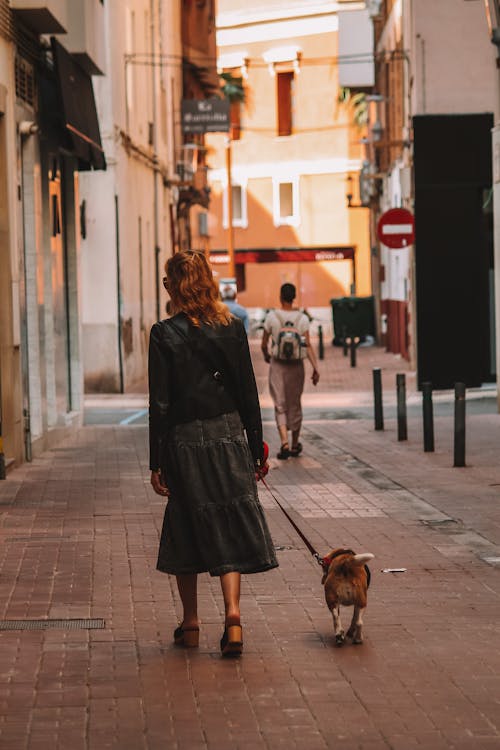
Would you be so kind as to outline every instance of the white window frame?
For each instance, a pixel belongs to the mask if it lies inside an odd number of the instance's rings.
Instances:
[[[292,226],[296,227],[300,225],[299,189],[299,176],[294,177],[280,178],[273,178],[273,218],[275,226]],[[286,183],[292,183],[292,200],[293,212],[291,216],[283,217],[280,214],[280,192],[279,185]]]
[[[232,187],[239,187],[241,190],[241,218],[235,218],[233,214],[233,221],[232,223],[233,227],[242,228],[248,228],[247,197],[247,181],[240,181],[232,180]],[[228,187],[226,182],[223,189],[223,215],[222,220],[223,228],[227,229],[229,224],[228,217]]]

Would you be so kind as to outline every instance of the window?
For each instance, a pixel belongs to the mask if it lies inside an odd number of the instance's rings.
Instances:
[[[292,134],[293,118],[292,119],[293,105],[293,95],[294,75],[294,71],[276,72],[277,92],[277,132],[278,136],[287,136]]]
[[[247,211],[247,203],[246,186],[236,184],[232,184],[232,191],[233,227],[238,227],[245,228],[248,226]],[[227,190],[227,186],[224,192],[223,209],[223,224],[224,228],[228,228],[228,213]]]
[[[291,181],[283,181],[275,180],[273,187],[273,214],[275,226],[289,225],[290,226],[298,226],[300,222],[299,212],[298,189],[298,178]]]
[[[240,140],[241,136],[241,102],[237,101],[232,101],[230,107],[230,115],[231,137],[232,140]]]

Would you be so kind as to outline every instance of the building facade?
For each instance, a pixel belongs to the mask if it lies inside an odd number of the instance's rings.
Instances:
[[[375,25],[376,103],[372,118],[368,147],[374,171],[380,174],[378,198],[373,206],[373,226],[386,209],[403,206],[416,213],[416,246],[393,251],[378,242],[373,264],[379,276],[380,326],[387,348],[411,360],[418,370],[419,381],[430,380],[437,387],[451,387],[457,379],[474,386],[495,377],[491,176],[490,130],[499,110],[499,96],[494,47],[489,42],[483,2],[446,0],[376,0],[368,4]]]
[[[191,245],[192,206],[208,205],[202,136],[186,146],[181,129],[181,102],[183,98],[205,98],[218,89],[215,58],[215,15],[213,2],[196,2],[192,0],[115,0],[104,5],[104,28],[107,76],[94,80],[108,168],[106,173],[85,175],[81,182],[81,195],[85,218],[85,230],[82,242],[82,301],[85,392],[124,392],[143,382],[147,373],[148,336],[152,324],[165,316],[162,280],[165,260],[178,248]]]
[[[356,126],[352,107],[341,101],[341,91],[351,89],[369,90],[373,83],[373,66],[371,62],[372,30],[364,3],[323,2],[260,2],[249,5],[241,0],[219,0],[217,34],[219,72],[230,82],[240,83],[245,101],[234,100],[231,105],[232,126],[230,143],[225,134],[207,136],[211,201],[207,221],[199,224],[209,238],[210,255],[219,278],[228,277],[229,211],[232,207],[232,236],[240,300],[245,306],[274,307],[281,282],[288,281],[297,284],[299,305],[311,307],[328,307],[331,298],[352,294],[367,295],[371,293],[369,219],[367,208],[348,208],[349,183],[356,184],[362,165],[363,122]],[[350,55],[346,50],[359,43],[360,36],[366,49]],[[195,246],[204,247],[204,234],[200,232],[193,237]],[[356,26],[348,15],[356,12]],[[360,204],[355,190],[353,205]]]
[[[0,309],[0,410],[4,462],[19,462],[46,448],[81,421],[83,383],[80,318],[80,256],[79,177],[84,171],[105,169],[105,165],[90,75],[104,72],[100,41],[102,4],[97,0],[55,0],[37,3],[24,0],[0,1]]]

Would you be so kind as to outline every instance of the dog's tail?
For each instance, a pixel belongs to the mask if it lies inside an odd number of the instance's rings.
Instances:
[[[357,566],[362,566],[366,564],[375,557],[372,553],[360,553],[362,554],[357,554],[353,556],[352,563]]]

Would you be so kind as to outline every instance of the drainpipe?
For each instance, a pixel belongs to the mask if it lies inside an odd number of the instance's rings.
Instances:
[[[158,208],[158,171],[157,164],[158,160],[157,149],[158,142],[157,133],[156,79],[156,66],[152,64],[151,69],[152,99],[153,135],[153,159],[154,163],[153,172],[153,205],[154,215],[153,219],[154,235],[155,286],[156,304],[156,319],[160,321],[160,273],[159,264],[160,258],[159,235]],[[154,61],[155,49],[155,29],[154,0],[150,0],[150,25],[151,41],[150,40],[152,58]],[[160,27],[159,31],[160,35],[162,31]]]
[[[116,277],[117,291],[117,311],[118,353],[119,375],[119,392],[124,394],[124,370],[123,361],[122,338],[122,303],[121,280],[121,275],[120,238],[119,215],[119,196],[115,193],[115,225],[116,247],[116,265],[117,273]]]

